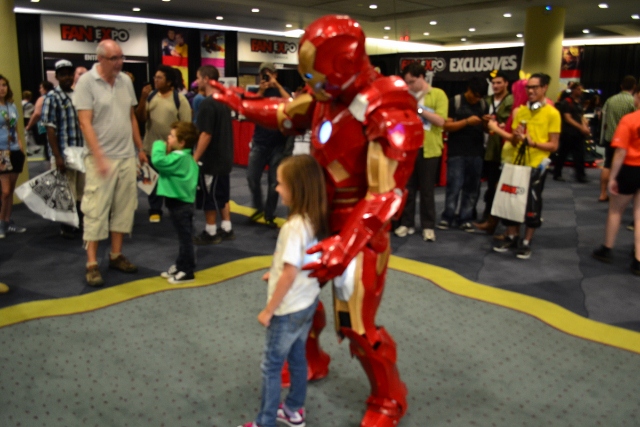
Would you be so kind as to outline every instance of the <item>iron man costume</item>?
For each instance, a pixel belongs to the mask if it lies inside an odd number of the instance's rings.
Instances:
[[[371,394],[367,401],[368,408],[361,423],[361,427],[390,427],[396,425],[407,409],[407,390],[396,369],[396,344],[385,329],[375,324],[375,316],[382,297],[390,249],[389,232],[391,218],[401,210],[404,200],[404,188],[412,172],[416,154],[423,142],[422,124],[416,113],[417,103],[400,77],[383,77],[373,69],[365,52],[365,36],[359,24],[347,16],[326,16],[317,20],[308,27],[299,44],[299,71],[306,84],[306,92],[292,100],[244,98],[237,91],[212,82],[217,91],[212,95],[259,125],[280,129],[283,133],[296,134],[311,128],[311,153],[325,170],[330,213],[331,236],[310,249],[309,253],[322,252],[319,260],[303,267],[322,283],[334,279],[334,310],[337,333],[350,340],[350,351],[361,363],[371,383]],[[310,379],[324,378],[328,371],[329,358],[319,346],[318,336],[325,324],[324,309],[319,307],[307,344]]]

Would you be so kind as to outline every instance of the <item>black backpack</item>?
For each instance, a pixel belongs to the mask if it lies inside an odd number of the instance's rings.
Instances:
[[[179,94],[177,90],[173,90],[173,97],[176,108],[179,113],[180,103]],[[158,92],[157,90],[153,90],[149,95],[147,99],[147,103],[149,103]]]

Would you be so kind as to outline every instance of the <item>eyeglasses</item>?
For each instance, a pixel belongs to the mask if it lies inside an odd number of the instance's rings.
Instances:
[[[525,88],[527,90],[535,90],[542,87],[540,86],[542,85],[526,85]]]
[[[122,61],[123,61],[127,58],[123,55],[119,55],[121,56],[103,57],[103,58],[109,61],[113,62]]]

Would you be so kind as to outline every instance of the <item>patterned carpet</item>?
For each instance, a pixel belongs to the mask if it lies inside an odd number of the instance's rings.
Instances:
[[[264,303],[266,290],[259,277],[270,262],[269,256],[242,260],[199,272],[194,286],[172,287],[157,276],[70,298],[27,303],[0,310],[0,395],[0,426],[209,426],[230,427],[251,420],[260,403],[260,360],[265,330],[254,319]],[[457,275],[434,266],[393,258],[378,323],[386,326],[398,344],[398,368],[409,389],[409,411],[399,426],[638,426],[640,413],[640,372],[640,334],[586,320],[552,304],[537,304],[529,297],[472,283]],[[332,358],[330,376],[310,385],[307,402],[308,426],[358,427],[368,392],[368,382],[356,359],[349,358],[347,342],[336,343],[331,317],[321,342]],[[327,307],[331,307],[329,288],[323,289],[322,298]]]

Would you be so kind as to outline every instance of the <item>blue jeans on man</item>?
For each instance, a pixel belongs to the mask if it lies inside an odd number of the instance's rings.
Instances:
[[[442,219],[448,222],[450,226],[460,225],[474,220],[476,206],[479,194],[479,189],[483,163],[483,158],[479,156],[456,156],[447,158],[447,179],[445,205],[445,209],[442,215]],[[456,218],[456,211],[459,203],[460,205],[459,214]]]
[[[247,179],[252,198],[253,207],[259,212],[264,211],[265,221],[272,221],[275,217],[275,212],[278,201],[278,194],[275,189],[277,185],[276,173],[278,165],[285,156],[285,152],[286,144],[261,144],[253,143],[249,157],[247,169]],[[263,202],[261,180],[263,172],[266,166],[269,166],[268,175],[268,185],[266,203]]]
[[[255,422],[262,427],[276,427],[276,415],[280,403],[281,387],[281,371],[285,360],[287,360],[291,384],[284,403],[292,411],[296,411],[303,407],[306,398],[307,378],[306,341],[318,303],[318,298],[308,308],[282,316],[273,316],[266,332],[266,338],[263,359],[261,365],[263,379],[261,408]]]

